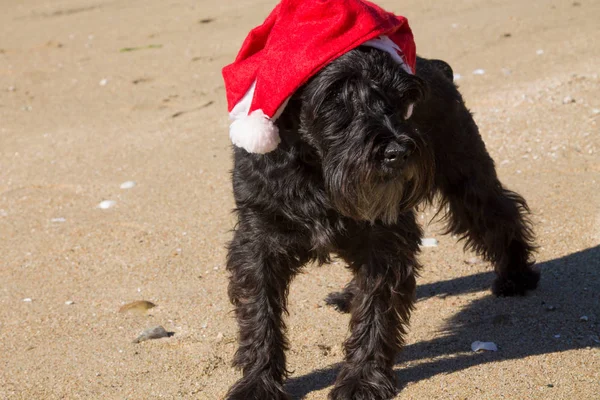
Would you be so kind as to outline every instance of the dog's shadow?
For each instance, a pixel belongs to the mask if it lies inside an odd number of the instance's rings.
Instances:
[[[538,264],[542,271],[542,279],[538,289],[525,297],[500,298],[490,295],[472,302],[448,320],[446,326],[435,340],[406,345],[397,361],[397,378],[401,388],[409,382],[417,382],[439,374],[460,371],[479,364],[596,346],[600,346],[599,330],[600,312],[600,245],[567,256]],[[448,300],[454,295],[488,290],[494,275],[490,272],[419,286],[417,293],[418,301],[423,302],[434,296],[444,297]],[[301,399],[311,392],[333,385],[340,364],[335,365],[301,376],[289,378],[286,387],[294,399]],[[496,342],[499,352],[474,353],[470,351],[470,344],[475,340]]]

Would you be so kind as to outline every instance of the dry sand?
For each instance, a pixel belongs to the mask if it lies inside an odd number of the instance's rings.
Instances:
[[[236,329],[226,295],[225,246],[234,222],[229,174],[231,162],[221,67],[232,60],[248,30],[263,21],[275,0],[127,0],[0,0],[0,399],[219,399],[240,375],[229,366],[235,347]],[[425,249],[420,257],[426,267],[420,280],[419,298],[406,348],[396,364],[402,399],[600,399],[600,78],[599,1],[515,0],[385,1],[380,5],[409,17],[421,56],[446,59],[461,77],[458,82],[506,185],[522,193],[532,206],[540,246],[538,259],[543,275],[539,290],[524,298],[495,299],[487,290],[492,278],[488,264],[473,262],[452,237],[441,236],[437,224],[427,225],[427,235],[439,239],[439,247]],[[294,282],[290,297],[289,333],[292,345],[288,360],[292,374],[287,386],[294,399],[324,399],[334,380],[349,317],[321,305],[324,295],[343,286],[350,276],[341,263],[318,268],[310,266]],[[162,324],[172,337],[132,344],[140,330]],[[145,299],[158,305],[145,315],[117,312],[124,303]],[[476,340],[495,341],[499,352],[472,354],[469,344]],[[115,206],[106,210],[96,208],[102,200],[115,200]],[[138,183],[133,189],[119,189],[129,179]],[[485,69],[485,75],[473,75],[475,69]],[[432,212],[421,216],[425,224]]]

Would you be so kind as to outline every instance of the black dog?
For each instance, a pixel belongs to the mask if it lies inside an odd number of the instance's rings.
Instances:
[[[250,154],[236,147],[233,183],[238,223],[229,249],[227,268],[230,274],[229,294],[240,329],[239,344],[233,364],[243,370],[243,377],[229,390],[228,399],[287,399],[282,382],[287,374],[285,352],[288,347],[283,318],[290,281],[308,261],[327,262],[332,252],[345,260],[355,276],[344,292],[332,295],[328,300],[351,312],[350,335],[345,344],[346,358],[330,396],[334,399],[389,399],[397,392],[392,368],[403,339],[415,298],[415,276],[420,268],[417,258],[422,231],[415,218],[415,206],[439,197],[450,232],[462,237],[467,245],[493,264],[497,275],[492,290],[498,296],[522,295],[536,287],[540,275],[532,266],[533,234],[525,199],[502,186],[469,111],[452,81],[452,70],[445,62],[418,58],[416,76],[406,74],[386,52],[360,46],[332,62],[295,93],[277,123],[283,141],[275,151],[262,155]]]

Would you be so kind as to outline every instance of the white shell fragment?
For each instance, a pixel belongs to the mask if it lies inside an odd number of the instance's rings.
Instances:
[[[139,343],[143,341],[162,338],[172,336],[161,326],[156,326],[147,329],[140,333],[140,334],[132,343]]]
[[[136,182],[134,181],[125,181],[127,182],[123,182],[120,186],[121,189],[131,189],[135,187],[136,186]]]
[[[584,316],[586,315],[580,317],[580,321],[584,322],[589,320],[588,316]]]
[[[457,81],[461,79],[462,77],[462,75],[458,73],[454,73],[453,78],[454,81]]]
[[[564,97],[562,102],[564,103],[562,104],[568,104],[577,102],[576,101],[576,100],[570,96],[565,96],[567,97]]]
[[[476,352],[481,350],[488,351],[498,351],[497,345],[495,343],[491,342],[486,342],[476,341],[471,344],[471,347],[472,351]]]
[[[438,241],[437,239],[433,238],[422,238],[421,241],[421,246],[424,247],[437,247],[439,242]]]
[[[116,205],[116,201],[112,200],[105,200],[100,203],[99,202],[98,208],[103,209],[108,209]]]
[[[24,298],[23,301],[26,302],[32,302],[32,299],[30,298]]]
[[[106,86],[108,82],[108,79],[104,78],[105,79],[100,80],[99,85],[102,86]]]
[[[55,223],[59,223],[66,222],[66,219],[62,217],[58,217],[60,218],[53,218],[52,217],[51,222]]]
[[[542,55],[544,54],[544,50],[542,49],[538,49],[536,52],[537,55]]]
[[[75,302],[71,300],[67,301],[66,300],[65,305],[71,305],[75,304]]]
[[[485,74],[485,70],[483,69],[477,69],[473,71],[473,74],[476,75],[483,75]]]

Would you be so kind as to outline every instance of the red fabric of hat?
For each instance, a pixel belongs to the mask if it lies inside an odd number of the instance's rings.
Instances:
[[[253,153],[266,153],[275,149],[280,141],[277,129],[273,122],[281,113],[291,95],[326,65],[343,54],[361,45],[367,45],[389,52],[408,73],[415,73],[416,51],[412,33],[406,18],[392,14],[367,1],[361,0],[282,0],[262,24],[251,31],[245,41],[235,61],[222,69],[231,121],[230,136],[233,143]]]

